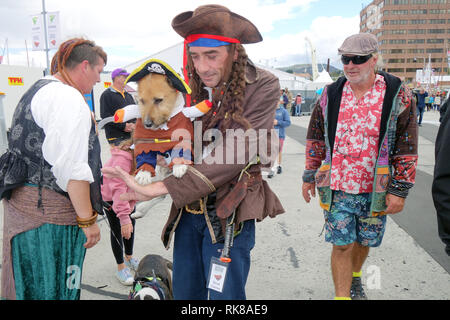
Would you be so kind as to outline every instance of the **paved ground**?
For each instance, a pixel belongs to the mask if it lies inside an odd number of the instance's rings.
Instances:
[[[334,295],[330,269],[330,259],[331,245],[324,241],[324,234],[320,235],[323,227],[323,215],[316,198],[311,204],[306,204],[300,195],[301,177],[304,166],[304,135],[310,117],[291,118],[293,125],[289,130],[283,155],[283,173],[267,181],[279,196],[286,212],[274,219],[269,218],[257,224],[256,245],[252,252],[252,263],[247,286],[247,299],[256,300],[262,299],[277,300],[307,300],[332,299]],[[415,233],[410,231],[411,236],[390,217],[382,246],[371,251],[364,267],[363,281],[369,298],[374,300],[389,299],[450,299],[450,274],[442,267],[450,262],[448,256],[438,263],[415,238]],[[98,245],[87,251],[83,272],[81,300],[99,299],[103,300],[118,299],[125,299],[129,291],[129,287],[122,286],[114,277],[116,267],[110,246],[109,231],[106,221],[101,220],[102,239]],[[171,200],[166,199],[144,218],[136,221],[135,256],[139,258],[150,253],[159,254],[171,260],[172,250],[166,251],[160,242],[160,232],[166,220]],[[419,169],[429,175],[434,164],[432,152],[434,140],[421,136],[419,148],[420,159],[424,159]],[[437,115],[430,113],[424,115],[428,125],[436,125]],[[410,207],[409,202],[406,210],[397,216],[407,220],[414,208]],[[434,209],[428,198],[426,205],[429,211],[429,219],[435,219]],[[434,250],[443,252],[443,244],[435,243]],[[425,230],[426,235],[431,238],[436,238],[433,230]],[[102,156],[105,161],[109,156],[108,149],[104,148]],[[106,147],[106,141],[102,135],[102,145]],[[424,193],[430,193],[430,190],[420,190]]]

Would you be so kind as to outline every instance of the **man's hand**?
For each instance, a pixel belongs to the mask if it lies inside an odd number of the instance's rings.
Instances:
[[[309,203],[311,199],[311,196],[314,197],[315,197],[316,193],[315,192],[315,183],[308,183],[304,182],[302,186],[302,193],[303,197],[307,203]],[[311,192],[311,195],[310,194]]]
[[[164,195],[168,193],[167,189],[162,181],[158,181],[147,185],[141,185],[136,182],[134,176],[131,175],[118,166],[114,167],[106,167],[101,169],[102,173],[107,177],[112,178],[118,178],[122,179],[133,192],[120,195],[120,199],[123,201],[147,201],[159,196]]]
[[[399,197],[388,193],[386,196],[386,202],[387,208],[385,212],[388,214],[395,214],[400,212],[403,210],[405,202],[405,198]]]

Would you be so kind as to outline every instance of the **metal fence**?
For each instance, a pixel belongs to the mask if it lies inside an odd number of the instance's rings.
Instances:
[[[304,115],[310,115],[314,106],[315,103],[319,97],[319,96],[316,92],[316,90],[294,90],[290,91],[292,94],[294,100],[297,94],[301,94],[302,98],[303,101],[301,109],[302,110],[301,114]]]

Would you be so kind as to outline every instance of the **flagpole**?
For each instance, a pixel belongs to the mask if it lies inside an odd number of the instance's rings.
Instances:
[[[45,0],[42,0],[42,4],[43,12],[42,11],[43,16],[44,28],[45,42],[45,46],[46,58],[47,68],[45,74],[49,74],[50,67],[49,58],[49,52],[47,34],[47,24],[46,17],[45,4]]]

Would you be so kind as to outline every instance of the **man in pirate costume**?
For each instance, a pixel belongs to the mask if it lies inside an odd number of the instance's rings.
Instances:
[[[277,78],[270,73],[256,67],[248,58],[242,45],[262,41],[262,37],[255,26],[248,20],[219,5],[204,5],[193,11],[181,13],[173,19],[172,26],[185,40],[187,53],[185,57],[187,68],[186,72],[192,92],[191,98],[193,105],[209,97],[205,86],[213,89],[213,105],[210,111],[200,119],[203,133],[215,129],[225,138],[220,141],[215,140],[215,149],[210,153],[204,151],[209,148],[203,148],[203,159],[197,160],[198,155],[194,147],[195,164],[189,167],[183,178],[170,177],[147,186],[138,186],[128,174],[118,169],[102,172],[122,177],[136,193],[124,195],[123,198],[142,200],[169,193],[173,200],[171,211],[162,234],[163,244],[168,247],[174,232],[173,271],[174,299],[246,299],[245,288],[250,266],[250,252],[255,243],[255,220],[261,221],[268,216],[272,217],[285,212],[277,197],[262,178],[261,171],[262,163],[267,163],[267,159],[262,159],[269,153],[259,150],[258,155],[247,147],[255,141],[250,138],[245,148],[236,148],[238,139],[226,139],[225,130],[230,129],[241,130],[254,129],[258,134],[258,138],[267,140],[267,149],[271,149],[271,131],[280,90]],[[222,293],[206,289],[211,258],[220,256],[224,245],[226,224],[230,217],[234,217],[234,242],[230,252],[230,261]],[[238,161],[241,156],[245,156],[245,161]],[[259,154],[261,161],[255,160]]]
[[[96,222],[97,214],[102,212],[100,184],[101,174],[100,145],[97,134],[95,121],[82,94],[90,93],[95,83],[100,82],[100,75],[107,60],[107,54],[92,41],[75,38],[62,43],[57,53],[57,70],[52,70],[52,75],[39,80],[24,94],[16,108],[8,135],[8,151],[0,157],[0,193],[4,207],[2,274],[1,299],[47,299],[56,300],[79,299],[81,274],[86,248],[92,248],[100,239],[100,231]]]

